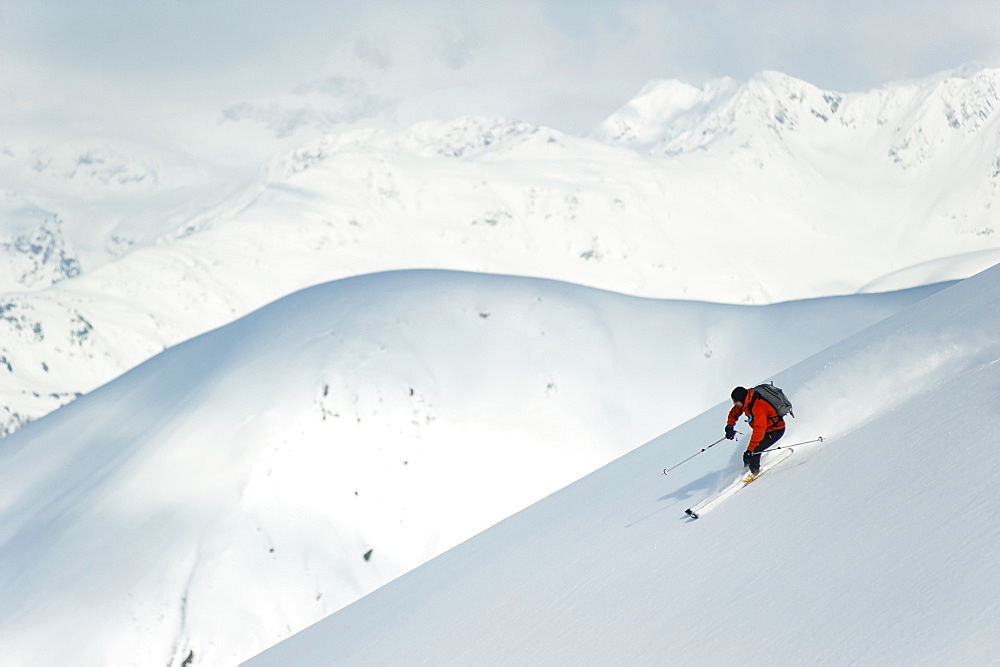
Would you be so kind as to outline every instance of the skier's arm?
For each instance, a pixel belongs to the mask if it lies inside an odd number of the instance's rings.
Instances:
[[[739,404],[734,404],[729,412],[727,420],[727,426],[734,426],[743,410],[743,403]]]

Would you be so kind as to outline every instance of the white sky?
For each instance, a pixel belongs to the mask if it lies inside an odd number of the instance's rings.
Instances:
[[[467,114],[499,114],[579,134],[591,129],[654,78],[675,78],[697,85],[721,75],[745,80],[760,70],[777,70],[839,92],[869,89],[890,80],[914,78],[970,63],[1000,67],[1000,6],[993,0],[816,0],[811,2],[746,0],[513,0],[474,2],[458,0],[255,0],[247,3],[236,0],[0,0],[0,129],[4,116],[95,134],[148,131],[149,126],[174,131],[182,124],[255,125],[269,134],[302,140],[312,133],[342,129],[346,124],[401,125],[432,118],[452,118]]]

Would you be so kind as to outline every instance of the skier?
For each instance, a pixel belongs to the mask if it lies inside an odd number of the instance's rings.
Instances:
[[[749,467],[751,480],[759,474],[761,453],[770,447],[783,436],[785,429],[785,422],[775,409],[767,400],[760,400],[753,389],[749,390],[738,385],[730,394],[734,404],[729,413],[725,430],[725,437],[731,440],[735,438],[735,425],[741,413],[745,414],[752,431],[749,444],[743,455],[743,464]]]

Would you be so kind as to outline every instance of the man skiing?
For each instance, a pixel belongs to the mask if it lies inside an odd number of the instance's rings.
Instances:
[[[731,440],[735,438],[735,425],[741,413],[745,414],[752,431],[749,444],[743,455],[744,465],[749,467],[750,473],[749,479],[753,479],[759,474],[761,453],[770,447],[783,436],[785,429],[785,422],[778,412],[767,400],[763,400],[755,390],[738,386],[730,393],[734,404],[729,412],[724,437]]]

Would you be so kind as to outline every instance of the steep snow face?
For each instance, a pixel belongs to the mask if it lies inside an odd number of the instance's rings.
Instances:
[[[781,445],[825,435],[825,443],[798,448],[790,459],[702,519],[690,520],[682,511],[739,474],[741,444],[713,448],[665,477],[660,469],[693,453],[719,431],[728,407],[721,404],[389,584],[246,663],[250,665],[559,663],[796,664],[989,663],[1000,649],[996,564],[1000,558],[1000,528],[993,509],[1000,500],[995,439],[1000,423],[1000,266],[939,293],[775,376],[792,397],[797,412]]]
[[[734,382],[753,382],[935,292],[936,288],[751,307],[643,299],[534,279],[428,271],[376,274],[326,284],[294,294],[214,332],[175,346],[123,376],[4,439],[0,457],[0,643],[10,664],[122,663],[179,664],[193,651],[197,663],[231,664],[267,647],[607,462],[726,396]],[[664,460],[716,440],[722,426],[714,422],[663,452]]]

